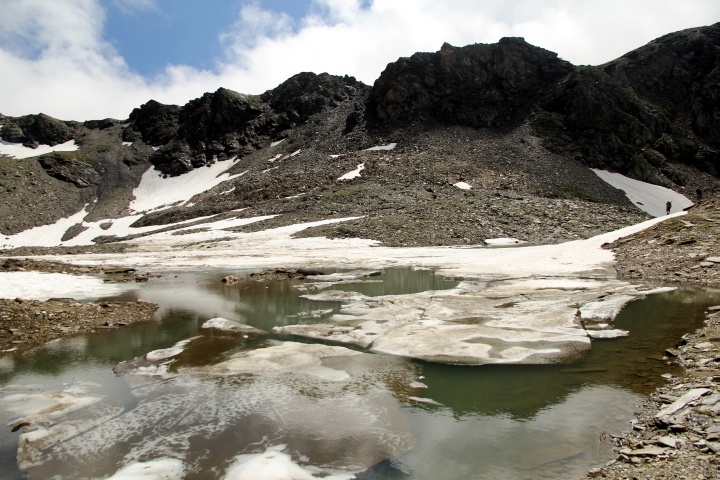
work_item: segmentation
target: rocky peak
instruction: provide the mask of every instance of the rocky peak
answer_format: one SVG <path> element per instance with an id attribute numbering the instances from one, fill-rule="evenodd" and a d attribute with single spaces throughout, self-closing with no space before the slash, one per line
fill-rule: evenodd
<path id="1" fill-rule="evenodd" d="M 5 118 L 4 127 L 0 133 L 0 136 L 6 141 L 16 143 L 21 143 L 29 147 L 34 148 L 39 144 L 55 145 L 66 142 L 73 139 L 74 133 L 73 122 L 67 122 L 59 120 L 41 113 L 36 115 L 30 115 L 14 118 Z"/>
<path id="2" fill-rule="evenodd" d="M 690 29 L 663 36 L 603 66 L 603 70 L 622 84 L 631 88 L 641 97 L 656 104 L 665 110 L 670 117 L 685 117 L 691 120 L 692 132 L 710 146 L 720 148 L 720 75 L 720 22 L 710 26 Z"/>
<path id="3" fill-rule="evenodd" d="M 281 115 L 280 123 L 295 124 L 303 122 L 312 115 L 318 113 L 324 109 L 336 107 L 340 103 L 367 90 L 367 86 L 350 76 L 339 77 L 323 73 L 318 75 L 310 72 L 304 72 L 293 76 L 275 88 L 264 93 L 261 97 L 262 101 L 267 103 L 273 110 Z"/>
<path id="4" fill-rule="evenodd" d="M 250 154 L 286 130 L 303 123 L 310 117 L 366 92 L 367 87 L 352 77 L 337 77 L 325 73 L 318 75 L 306 72 L 296 75 L 260 96 L 245 95 L 223 88 L 193 100 L 181 107 L 167 106 L 152 101 L 133 111 L 130 120 L 131 124 L 123 136 L 128 141 L 134 132 L 140 132 L 143 140 L 154 145 L 163 145 L 149 160 L 165 174 L 177 175 L 221 159 Z"/>
<path id="5" fill-rule="evenodd" d="M 170 141 L 177 133 L 179 126 L 179 117 L 180 107 L 173 105 L 168 105 L 162 104 L 154 100 L 150 100 L 138 108 L 135 108 L 131 113 L 128 120 L 130 124 L 123 132 L 123 139 L 126 141 L 133 141 L 139 138 L 150 145 L 157 146 L 163 145 Z"/>
<path id="6" fill-rule="evenodd" d="M 540 94 L 549 86 L 572 71 L 574 67 L 569 63 L 559 59 L 555 53 L 530 45 L 521 38 L 503 38 L 496 44 L 478 44 L 461 47 L 454 47 L 445 43 L 437 53 L 418 53 L 388 65 L 372 88 L 367 104 L 368 117 L 385 125 L 402 123 L 419 114 L 437 119 L 445 123 L 485 127 L 502 127 L 511 125 L 527 114 Z"/>

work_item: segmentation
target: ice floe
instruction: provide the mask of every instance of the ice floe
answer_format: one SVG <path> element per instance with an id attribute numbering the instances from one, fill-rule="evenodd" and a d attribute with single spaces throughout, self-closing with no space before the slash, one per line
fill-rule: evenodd
<path id="1" fill-rule="evenodd" d="M 169 459 L 180 459 L 185 472 L 216 472 L 213 478 L 272 478 L 275 471 L 293 471 L 296 478 L 349 478 L 375 464 L 406 452 L 414 444 L 403 409 L 414 391 L 406 386 L 417 378 L 418 367 L 405 359 L 356 352 L 345 348 L 291 343 L 261 348 L 266 358 L 254 365 L 248 360 L 236 374 L 211 375 L 202 367 L 187 367 L 172 377 L 150 378 L 131 387 L 132 401 L 119 405 L 114 398 L 108 398 L 54 419 L 55 436 L 46 425 L 30 425 L 28 433 L 34 441 L 20 443 L 18 457 L 30 459 L 23 465 L 29 478 L 105 478 L 157 470 Z M 292 360 L 314 357 L 309 363 L 342 373 L 342 379 L 323 373 L 315 375 L 293 369 Z M 180 461 L 165 464 L 170 472 L 180 472 Z"/>
<path id="2" fill-rule="evenodd" d="M 77 150 L 79 147 L 74 140 L 70 140 L 64 143 L 52 146 L 43 144 L 38 145 L 37 148 L 24 147 L 22 143 L 13 143 L 0 140 L 0 155 L 8 156 L 17 159 L 22 159 L 42 155 L 53 152 L 65 152 Z"/>
<path id="3" fill-rule="evenodd" d="M 336 347 L 317 344 L 306 344 L 291 342 L 285 342 L 280 345 L 237 353 L 229 359 L 212 366 L 206 367 L 202 371 L 207 373 L 219 375 L 236 375 L 242 373 L 250 373 L 277 374 L 290 372 L 309 375 L 331 381 L 341 381 L 346 380 L 351 377 L 346 371 L 322 366 L 322 358 L 357 355 L 361 353 L 342 347 Z"/>
<path id="4" fill-rule="evenodd" d="M 200 337 L 194 337 L 192 338 L 186 339 L 178 342 L 171 347 L 157 350 L 149 352 L 145 355 L 145 359 L 150 362 L 157 362 L 174 357 L 182 353 L 190 342 L 195 339 Z"/>
<path id="5" fill-rule="evenodd" d="M 396 296 L 364 297 L 353 292 L 329 291 L 305 297 L 317 300 L 346 301 L 339 313 L 331 316 L 327 322 L 274 327 L 273 332 L 333 341 L 368 348 L 372 351 L 445 363 L 470 364 L 499 363 L 546 363 L 569 360 L 582 354 L 590 348 L 590 338 L 615 337 L 626 333 L 607 326 L 588 332 L 580 320 L 612 320 L 623 305 L 647 293 L 631 284 L 587 279 L 553 278 L 529 278 L 500 280 L 485 282 L 463 282 L 455 290 Z"/>
<path id="6" fill-rule="evenodd" d="M 295 463 L 290 455 L 282 452 L 285 446 L 282 445 L 268 448 L 264 453 L 239 455 L 222 480 L 312 480 L 316 479 L 331 480 L 349 480 L 357 477 L 353 474 L 343 474 L 331 473 L 315 468 L 305 468 Z"/>
<path id="7" fill-rule="evenodd" d="M 208 320 L 202 324 L 201 328 L 208 329 L 215 329 L 229 332 L 240 333 L 264 334 L 265 332 L 254 327 L 231 320 L 219 317 L 216 317 Z"/>
<path id="8" fill-rule="evenodd" d="M 122 468 L 106 480 L 180 480 L 184 478 L 185 472 L 185 468 L 181 460 L 170 458 L 165 458 L 143 462 L 134 462 Z"/>
<path id="9" fill-rule="evenodd" d="M 664 187 L 644 182 L 630 178 L 618 173 L 612 173 L 604 170 L 592 169 L 602 180 L 614 187 L 624 191 L 628 199 L 640 209 L 656 217 L 666 215 L 666 202 L 670 201 L 672 205 L 671 213 L 677 213 L 694 204 L 683 195 Z"/>

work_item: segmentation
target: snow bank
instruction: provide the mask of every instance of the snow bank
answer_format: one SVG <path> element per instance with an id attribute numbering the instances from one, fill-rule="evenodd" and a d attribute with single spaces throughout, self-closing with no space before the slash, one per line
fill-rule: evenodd
<path id="1" fill-rule="evenodd" d="M 53 297 L 68 297 L 83 300 L 94 299 L 105 296 L 116 295 L 123 291 L 140 287 L 135 283 L 119 284 L 105 283 L 101 278 L 87 275 L 72 275 L 56 273 L 28 272 L 1 272 L 0 277 L 0 298 L 18 298 L 38 300 L 46 300 Z"/>
<path id="2" fill-rule="evenodd" d="M 604 181 L 614 187 L 624 191 L 628 199 L 640 209 L 656 217 L 666 215 L 666 202 L 669 201 L 672 203 L 671 213 L 680 212 L 694 203 L 684 196 L 664 187 L 647 183 L 627 177 L 618 173 L 612 173 L 604 170 L 590 169 L 594 172 Z"/>
<path id="3" fill-rule="evenodd" d="M 42 144 L 35 148 L 24 147 L 21 143 L 13 143 L 0 140 L 0 155 L 5 155 L 17 159 L 22 159 L 42 155 L 53 152 L 68 151 L 76 151 L 79 147 L 74 140 L 53 146 Z"/>
<path id="4" fill-rule="evenodd" d="M 389 151 L 394 150 L 397 144 L 398 143 L 388 143 L 390 144 L 380 146 L 376 146 L 366 149 L 366 151 Z"/>
<path id="5" fill-rule="evenodd" d="M 140 184 L 133 192 L 135 198 L 130 204 L 129 209 L 134 212 L 144 212 L 162 209 L 177 205 L 181 205 L 189 201 L 193 196 L 211 189 L 221 183 L 238 177 L 243 174 L 230 175 L 225 173 L 234 163 L 234 159 L 216 162 L 210 166 L 198 168 L 179 176 L 166 178 L 152 167 L 143 175 Z"/>

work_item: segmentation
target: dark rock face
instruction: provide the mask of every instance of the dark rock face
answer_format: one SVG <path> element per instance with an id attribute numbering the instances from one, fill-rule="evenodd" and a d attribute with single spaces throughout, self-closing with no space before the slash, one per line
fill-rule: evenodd
<path id="1" fill-rule="evenodd" d="M 674 164 L 689 164 L 717 177 L 720 173 L 720 72 L 718 65 L 720 46 L 720 23 L 712 26 L 687 30 L 667 35 L 602 66 L 580 68 L 571 78 L 557 85 L 551 96 L 545 98 L 533 120 L 537 132 L 547 140 L 547 146 L 559 153 L 572 155 L 587 165 L 611 169 L 651 183 L 684 185 L 684 179 Z"/>
<path id="2" fill-rule="evenodd" d="M 141 139 L 146 143 L 155 146 L 164 145 L 176 135 L 179 125 L 178 117 L 180 108 L 175 105 L 165 105 L 153 100 L 151 100 L 140 107 L 133 110 L 130 115 L 129 120 L 130 125 L 123 131 L 123 141 L 132 141 Z"/>
<path id="3" fill-rule="evenodd" d="M 326 73 L 316 75 L 312 73 L 304 72 L 290 78 L 274 89 L 263 94 L 260 99 L 269 105 L 277 115 L 277 122 L 279 127 L 290 127 L 304 122 L 311 116 L 327 108 L 333 108 L 367 90 L 367 86 L 350 76 L 340 77 L 330 75 Z"/>
<path id="4" fill-rule="evenodd" d="M 528 44 L 521 38 L 502 38 L 498 44 L 479 44 L 458 48 L 445 43 L 438 53 L 418 53 L 409 58 L 403 58 L 388 66 L 375 83 L 367 103 L 368 116 L 384 125 L 389 125 L 406 122 L 420 114 L 448 123 L 478 127 L 507 127 L 521 120 L 529 113 L 540 94 L 548 87 L 574 70 L 573 65 L 557 58 L 556 54 Z"/>
<path id="5" fill-rule="evenodd" d="M 92 166 L 73 157 L 55 153 L 42 156 L 38 158 L 38 161 L 43 168 L 50 176 L 73 184 L 80 188 L 84 188 L 94 185 L 99 185 L 102 180 L 101 175 Z"/>
<path id="6" fill-rule="evenodd" d="M 123 135 L 124 141 L 131 141 L 141 138 L 144 142 L 161 147 L 149 160 L 164 174 L 178 175 L 215 161 L 250 154 L 283 132 L 307 121 L 309 117 L 325 110 L 337 107 L 340 103 L 366 93 L 368 87 L 351 77 L 337 77 L 326 74 L 302 73 L 292 77 L 276 88 L 258 96 L 245 95 L 223 88 L 191 101 L 182 107 L 165 105 L 152 101 L 133 111 Z"/>
<path id="7" fill-rule="evenodd" d="M 66 142 L 74 138 L 75 128 L 73 128 L 73 122 L 65 122 L 41 113 L 37 115 L 29 115 L 12 119 L 6 120 L 5 125 L 1 133 L 2 138 L 6 141 L 16 143 L 22 143 L 26 146 L 33 148 L 40 144 L 55 145 Z"/>

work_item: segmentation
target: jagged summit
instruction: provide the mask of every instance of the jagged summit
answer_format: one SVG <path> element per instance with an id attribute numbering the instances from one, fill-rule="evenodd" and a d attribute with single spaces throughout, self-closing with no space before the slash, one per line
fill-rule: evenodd
<path id="1" fill-rule="evenodd" d="M 548 243 L 592 235 L 646 218 L 620 191 L 603 182 L 589 167 L 612 171 L 691 195 L 699 185 L 708 194 L 718 187 L 720 139 L 718 124 L 720 74 L 717 68 L 720 24 L 669 34 L 602 66 L 575 66 L 520 38 L 503 38 L 497 43 L 456 47 L 446 43 L 435 53 L 417 53 L 390 63 L 371 87 L 351 77 L 302 72 L 260 95 L 245 95 L 223 87 L 178 107 L 151 100 L 132 111 L 126 122 L 111 119 L 70 123 L 42 115 L 0 118 L 0 134 L 5 142 L 54 145 L 74 140 L 79 150 L 24 160 L 0 160 L 3 208 L 0 232 L 7 235 L 66 218 L 87 207 L 86 222 L 127 216 L 135 189 L 153 168 L 166 177 L 175 177 L 222 162 L 229 181 L 214 183 L 180 205 L 142 214 L 133 228 L 167 225 L 213 215 L 272 216 L 245 230 L 339 217 L 361 217 L 335 226 L 308 230 L 303 234 L 371 238 L 393 245 L 475 244 L 494 237 L 512 237 L 535 243 Z M 62 237 L 72 239 L 87 227 L 79 223 Z M 112 242 L 123 238 L 111 235 L 98 241 Z"/>

